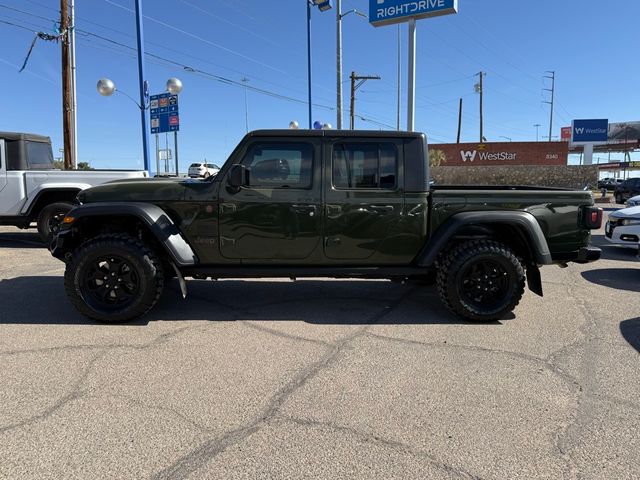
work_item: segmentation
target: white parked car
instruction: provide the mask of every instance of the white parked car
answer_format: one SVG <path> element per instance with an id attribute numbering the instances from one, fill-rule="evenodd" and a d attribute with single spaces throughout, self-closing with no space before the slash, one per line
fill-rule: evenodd
<path id="1" fill-rule="evenodd" d="M 635 195 L 637 196 L 632 197 L 625 202 L 625 206 L 628 207 L 640 206 L 640 195 Z"/>
<path id="2" fill-rule="evenodd" d="M 609 242 L 617 245 L 621 245 L 636 248 L 640 248 L 640 206 L 633 206 L 635 207 L 626 208 L 612 212 L 606 225 L 605 230 L 605 236 Z"/>
<path id="3" fill-rule="evenodd" d="M 217 165 L 208 163 L 194 163 L 189 166 L 188 172 L 188 176 L 192 178 L 207 178 L 211 176 L 216 175 L 220 169 Z"/>

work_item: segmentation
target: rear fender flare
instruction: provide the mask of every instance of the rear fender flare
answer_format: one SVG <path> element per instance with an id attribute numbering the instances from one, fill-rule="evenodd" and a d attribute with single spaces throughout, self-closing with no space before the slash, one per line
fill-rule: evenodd
<path id="1" fill-rule="evenodd" d="M 553 264 L 550 251 L 545 237 L 540 225 L 532 214 L 524 211 L 474 211 L 454 214 L 434 232 L 430 239 L 416 258 L 415 262 L 421 267 L 429 267 L 435 264 L 438 256 L 446 247 L 450 240 L 465 227 L 472 226 L 482 227 L 496 225 L 506 225 L 516 228 L 525 238 L 531 251 L 533 261 L 539 265 Z"/>
<path id="2" fill-rule="evenodd" d="M 76 195 L 85 188 L 89 188 L 91 185 L 77 184 L 59 184 L 51 185 L 43 184 L 36 192 L 32 192 L 32 197 L 23 205 L 21 213 L 25 215 L 37 215 L 40 209 L 50 203 L 58 201 L 68 201 L 72 203 L 77 203 L 75 199 Z M 46 197 L 55 197 L 53 201 L 41 204 L 41 201 Z M 60 199 L 65 196 L 65 200 Z"/>
<path id="3" fill-rule="evenodd" d="M 177 266 L 188 266 L 197 264 L 197 257 L 194 251 L 181 234 L 179 229 L 163 209 L 155 205 L 146 203 L 117 203 L 99 203 L 82 205 L 74 208 L 67 215 L 74 218 L 73 225 L 77 224 L 79 220 L 95 217 L 124 216 L 134 217 L 143 223 L 164 247 Z"/>

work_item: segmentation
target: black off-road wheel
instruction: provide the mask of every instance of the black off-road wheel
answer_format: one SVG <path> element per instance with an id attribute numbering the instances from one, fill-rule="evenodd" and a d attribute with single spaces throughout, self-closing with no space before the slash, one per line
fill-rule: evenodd
<path id="1" fill-rule="evenodd" d="M 63 219 L 66 215 L 74 206 L 71 202 L 55 202 L 43 208 L 40 212 L 37 218 L 37 226 L 38 232 L 43 242 L 47 244 L 52 240 L 53 236 L 59 229 L 59 227 Z"/>
<path id="2" fill-rule="evenodd" d="M 164 275 L 162 264 L 153 251 L 136 239 L 126 234 L 106 234 L 87 241 L 75 251 L 66 266 L 64 281 L 66 293 L 77 310 L 88 317 L 102 322 L 117 323 L 125 322 L 144 315 L 153 307 L 161 295 L 164 284 Z"/>
<path id="3" fill-rule="evenodd" d="M 449 310 L 463 319 L 474 322 L 488 322 L 498 320 L 514 310 L 524 293 L 525 281 L 525 272 L 521 261 L 510 248 L 499 242 L 487 240 L 476 240 L 460 244 L 441 258 L 438 265 L 437 286 L 440 297 Z"/>
<path id="4" fill-rule="evenodd" d="M 617 193 L 616 195 L 615 193 L 615 200 L 616 204 L 622 204 L 624 203 L 622 197 L 622 195 Z"/>

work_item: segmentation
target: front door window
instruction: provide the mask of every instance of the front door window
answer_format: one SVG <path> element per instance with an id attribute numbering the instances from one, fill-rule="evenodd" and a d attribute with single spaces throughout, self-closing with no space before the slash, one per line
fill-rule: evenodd
<path id="1" fill-rule="evenodd" d="M 285 144 L 258 144 L 250 148 L 242 163 L 250 170 L 250 188 L 265 188 L 308 189 L 312 187 L 313 148 L 312 144 L 302 143 Z"/>

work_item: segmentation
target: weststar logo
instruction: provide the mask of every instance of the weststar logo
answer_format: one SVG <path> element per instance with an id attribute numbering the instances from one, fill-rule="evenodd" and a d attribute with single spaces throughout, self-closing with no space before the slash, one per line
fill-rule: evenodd
<path id="1" fill-rule="evenodd" d="M 463 163 L 464 162 L 468 162 L 466 161 L 472 162 L 474 161 L 477 154 L 477 151 L 460 151 Z"/>
<path id="2" fill-rule="evenodd" d="M 478 153 L 475 149 L 474 151 L 460 151 L 461 157 L 463 162 L 474 162 L 477 157 L 482 161 L 512 161 L 517 159 L 517 153 L 504 152 L 490 153 L 482 151 Z"/>

